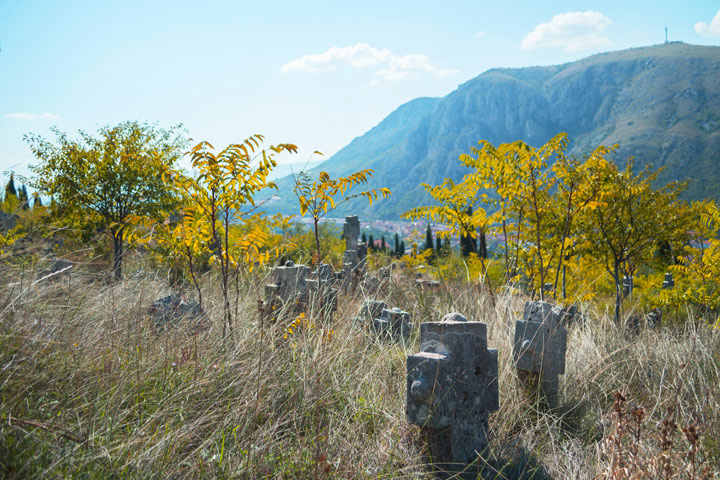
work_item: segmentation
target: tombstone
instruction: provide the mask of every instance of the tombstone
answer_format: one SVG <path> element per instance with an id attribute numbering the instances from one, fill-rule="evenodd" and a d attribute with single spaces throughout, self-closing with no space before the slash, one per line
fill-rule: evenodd
<path id="1" fill-rule="evenodd" d="M 578 305 L 572 304 L 568 306 L 561 309 L 561 325 L 566 326 L 576 322 L 582 322 L 583 318 L 582 314 L 579 310 Z"/>
<path id="2" fill-rule="evenodd" d="M 343 260 L 344 282 L 342 286 L 343 290 L 355 289 L 359 282 L 363 277 L 363 270 L 367 254 L 367 245 L 363 242 L 359 242 L 358 238 L 360 234 L 360 225 L 357 215 L 347 216 L 343 227 L 343 234 L 345 238 L 346 248 L 343 254 Z"/>
<path id="3" fill-rule="evenodd" d="M 168 326 L 179 326 L 184 321 L 190 322 L 191 326 L 197 329 L 204 330 L 207 326 L 207 317 L 205 312 L 197 301 L 184 299 L 179 293 L 175 293 L 168 296 L 158 299 L 151 304 L 148 310 L 149 315 L 153 320 L 158 331 L 163 331 Z"/>
<path id="4" fill-rule="evenodd" d="M 333 312 L 337 311 L 338 301 L 338 291 L 335 287 L 335 273 L 331 266 L 327 264 L 319 264 L 306 281 L 308 301 L 313 309 L 319 312 L 328 319 Z"/>
<path id="5" fill-rule="evenodd" d="M 356 252 L 358 248 L 358 239 L 360 235 L 360 225 L 358 217 L 355 215 L 350 216 L 346 216 L 344 225 L 343 226 L 343 234 L 345 239 L 346 245 L 346 251 Z"/>
<path id="6" fill-rule="evenodd" d="M 384 302 L 371 299 L 365 299 L 359 311 L 358 315 L 354 320 L 364 325 L 372 323 L 375 318 L 379 318 L 382 314 L 382 311 L 387 308 L 387 304 Z"/>
<path id="7" fill-rule="evenodd" d="M 648 328 L 654 328 L 659 325 L 662 319 L 662 311 L 658 308 L 654 308 L 651 312 L 647 314 L 646 319 L 646 323 Z"/>
<path id="8" fill-rule="evenodd" d="M 516 322 L 513 353 L 515 367 L 519 372 L 519 376 L 524 383 L 530 387 L 538 389 L 540 394 L 545 398 L 551 407 L 557 404 L 559 375 L 564 374 L 567 337 L 567 330 L 562 326 L 563 310 L 559 307 L 552 307 L 549 303 L 541 301 L 533 302 L 527 301 L 524 308 L 524 319 Z"/>
<path id="9" fill-rule="evenodd" d="M 667 272 L 664 276 L 664 279 L 662 284 L 662 288 L 665 289 L 670 289 L 674 287 L 675 283 L 673 278 L 673 274 L 671 272 Z"/>
<path id="10" fill-rule="evenodd" d="M 291 261 L 287 261 L 284 266 L 275 267 L 273 271 L 273 283 L 265 286 L 265 314 L 271 318 L 276 318 L 279 310 L 284 308 L 289 315 L 303 309 L 307 300 L 307 294 L 308 286 L 307 281 L 310 274 L 310 268 L 304 265 L 296 265 Z"/>
<path id="11" fill-rule="evenodd" d="M 450 314 L 438 322 L 427 322 L 420 325 L 421 345 L 420 352 L 407 358 L 407 379 L 406 414 L 408 422 L 421 427 L 426 437 L 432 462 L 437 465 L 452 463 L 455 469 L 461 469 L 477 459 L 488 446 L 488 419 L 490 413 L 499 409 L 498 374 L 498 350 L 487 348 L 487 325 L 480 322 L 468 322 L 461 314 Z"/>
<path id="12" fill-rule="evenodd" d="M 361 288 L 366 293 L 375 294 L 391 281 L 393 265 L 392 264 L 387 266 L 379 268 L 377 271 L 368 273 L 362 280 Z"/>
<path id="13" fill-rule="evenodd" d="M 383 308 L 379 317 L 373 317 L 373 326 L 376 333 L 388 335 L 392 338 L 407 338 L 414 325 L 410 321 L 410 313 L 401 310 L 400 308 L 395 307 L 391 309 Z"/>
<path id="14" fill-rule="evenodd" d="M 625 298 L 629 296 L 632 296 L 634 285 L 633 277 L 631 275 L 630 277 L 625 275 L 622 280 L 622 290 L 623 298 Z"/>

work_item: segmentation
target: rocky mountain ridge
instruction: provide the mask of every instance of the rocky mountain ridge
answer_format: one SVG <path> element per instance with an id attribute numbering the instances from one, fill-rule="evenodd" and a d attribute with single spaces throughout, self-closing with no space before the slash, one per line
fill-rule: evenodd
<path id="1" fill-rule="evenodd" d="M 369 207 L 363 202 L 352 203 L 337 214 L 352 211 L 368 218 L 396 218 L 404 211 L 428 201 L 419 183 L 439 184 L 445 177 L 460 178 L 468 171 L 457 160 L 482 138 L 496 144 L 520 139 L 538 147 L 560 131 L 570 134 L 570 152 L 581 156 L 600 144 L 620 146 L 616 159 L 621 164 L 630 156 L 635 156 L 637 165 L 648 163 L 666 168 L 659 181 L 688 180 L 687 199 L 720 198 L 720 47 L 672 43 L 600 54 L 563 65 L 512 69 L 492 69 L 470 80 L 443 98 L 418 98 L 401 106 L 368 132 L 357 138 L 315 169 L 313 174 L 325 169 L 333 176 L 349 174 L 363 167 L 376 170 L 370 187 L 386 186 L 393 191 L 392 197 Z M 282 195 L 268 206 L 271 210 L 297 214 L 290 179 L 278 181 Z"/>

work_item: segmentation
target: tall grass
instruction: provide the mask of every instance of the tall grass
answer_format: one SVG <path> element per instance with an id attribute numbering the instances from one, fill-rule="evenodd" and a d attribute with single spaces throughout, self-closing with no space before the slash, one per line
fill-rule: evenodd
<path id="1" fill-rule="evenodd" d="M 297 328 L 285 339 L 287 324 L 259 327 L 258 302 L 264 277 L 247 278 L 240 287 L 238 325 L 231 338 L 222 338 L 222 301 L 218 280 L 209 275 L 203 279 L 204 302 L 212 327 L 204 332 L 179 327 L 156 333 L 146 311 L 151 301 L 169 293 L 166 280 L 147 274 L 131 275 L 121 282 L 110 283 L 80 266 L 70 275 L 33 284 L 39 274 L 34 268 L 7 267 L 0 303 L 0 478 L 433 478 L 420 431 L 405 421 L 405 357 L 418 349 L 417 330 L 406 343 L 381 340 L 353 321 L 364 295 L 342 297 L 332 325 L 310 315 L 314 328 Z M 608 442 L 618 433 L 613 407 L 616 391 L 644 409 L 645 436 L 641 439 L 642 451 L 655 455 L 655 438 L 670 410 L 678 427 L 695 425 L 698 431 L 696 464 L 718 468 L 720 453 L 720 333 L 704 325 L 686 324 L 683 329 L 642 330 L 637 335 L 621 331 L 605 314 L 585 305 L 586 321 L 569 326 L 566 374 L 561 377 L 560 405 L 551 412 L 521 387 L 511 363 L 514 322 L 522 316 L 523 295 L 501 290 L 493 302 L 476 286 L 449 282 L 434 290 L 418 290 L 413 279 L 397 275 L 379 298 L 411 312 L 416 323 L 437 320 L 451 310 L 488 324 L 489 347 L 499 349 L 500 410 L 490 417 L 491 453 L 478 462 L 485 478 L 593 478 L 608 474 L 619 451 Z M 686 465 L 690 442 L 680 435 L 673 446 L 678 471 Z"/>

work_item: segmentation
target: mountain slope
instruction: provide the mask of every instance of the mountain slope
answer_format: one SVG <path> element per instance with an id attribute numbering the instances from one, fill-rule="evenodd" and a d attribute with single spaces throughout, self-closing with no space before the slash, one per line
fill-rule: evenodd
<path id="1" fill-rule="evenodd" d="M 495 144 L 521 139 L 537 147 L 559 132 L 568 132 L 571 140 L 571 153 L 582 155 L 600 144 L 620 144 L 617 161 L 621 163 L 629 156 L 635 156 L 637 164 L 651 163 L 657 167 L 666 166 L 661 181 L 689 179 L 688 198 L 720 197 L 720 48 L 673 43 L 648 47 L 600 54 L 575 62 L 557 66 L 490 70 L 458 87 L 455 91 L 440 99 L 420 98 L 403 105 L 363 136 L 359 137 L 313 171 L 325 170 L 334 175 L 344 175 L 362 168 L 373 168 L 376 172 L 370 187 L 388 186 L 394 196 L 371 207 L 359 202 L 342 210 L 355 212 L 365 217 L 396 218 L 404 211 L 428 201 L 419 183 L 438 184 L 446 177 L 458 179 L 467 172 L 456 159 L 484 138 Z M 274 210 L 296 212 L 288 178 L 279 182 L 281 199 L 270 206 Z"/>

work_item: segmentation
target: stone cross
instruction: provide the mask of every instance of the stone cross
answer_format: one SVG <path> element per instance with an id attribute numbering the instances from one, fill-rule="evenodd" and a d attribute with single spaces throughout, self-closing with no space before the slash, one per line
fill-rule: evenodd
<path id="1" fill-rule="evenodd" d="M 469 322 L 462 315 L 456 313 L 445 316 L 440 322 L 427 322 L 420 325 L 421 352 L 407 357 L 407 384 L 406 415 L 409 423 L 423 427 L 429 446 L 430 455 L 435 463 L 454 463 L 461 468 L 476 460 L 478 456 L 488 445 L 488 419 L 490 413 L 499 409 L 498 374 L 498 350 L 487 348 L 487 325 L 480 322 Z"/>
<path id="2" fill-rule="evenodd" d="M 562 326 L 563 310 L 559 307 L 552 307 L 549 303 L 541 301 L 533 302 L 527 301 L 524 308 L 524 320 L 517 321 L 515 330 L 513 354 L 515 366 L 519 371 L 521 380 L 530 386 L 538 388 L 550 406 L 556 406 L 558 395 L 559 374 L 564 374 L 567 339 L 567 330 Z"/>
<path id="3" fill-rule="evenodd" d="M 373 324 L 374 328 L 377 333 L 384 333 L 396 338 L 407 338 L 413 327 L 413 325 L 410 321 L 410 313 L 395 307 L 391 309 L 383 308 L 379 317 L 373 317 Z"/>
<path id="4" fill-rule="evenodd" d="M 665 289 L 670 289 L 674 287 L 675 283 L 673 278 L 673 274 L 671 272 L 667 272 L 664 276 L 664 280 L 662 284 L 662 288 Z"/>

